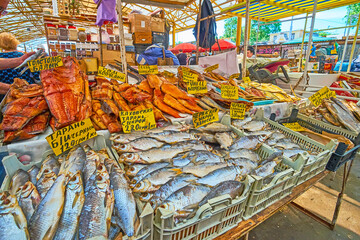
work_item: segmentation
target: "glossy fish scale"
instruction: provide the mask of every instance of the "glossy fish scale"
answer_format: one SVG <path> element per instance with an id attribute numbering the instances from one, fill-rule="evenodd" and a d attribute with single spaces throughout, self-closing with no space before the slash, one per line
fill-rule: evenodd
<path id="1" fill-rule="evenodd" d="M 57 177 L 55 173 L 53 171 L 46 169 L 39 180 L 37 181 L 36 186 L 37 189 L 42 199 L 43 198 L 44 198 L 46 194 L 51 187 L 55 181 Z"/>
<path id="2" fill-rule="evenodd" d="M 165 132 L 164 132 L 156 134 L 150 134 L 150 136 L 160 141 L 172 144 L 172 143 L 176 143 L 186 141 L 193 140 L 197 140 L 200 138 L 191 133 L 181 132 L 175 132 L 167 131 Z"/>
<path id="3" fill-rule="evenodd" d="M 131 142 L 123 144 L 115 143 L 114 142 L 113 146 L 117 152 L 121 153 L 124 152 L 136 152 L 145 151 L 153 148 L 157 148 L 160 147 L 166 143 L 162 142 L 161 142 L 153 138 L 140 138 Z"/>
<path id="4" fill-rule="evenodd" d="M 195 164 L 206 163 L 210 163 L 223 162 L 223 158 L 218 155 L 208 151 L 201 150 L 199 151 L 194 150 L 187 152 L 178 154 L 177 156 L 172 159 L 172 162 L 174 166 L 178 167 L 182 167 L 191 164 L 189 163 Z"/>
<path id="5" fill-rule="evenodd" d="M 158 170 L 168 166 L 169 164 L 170 163 L 163 162 L 161 163 L 156 163 L 149 165 L 144 168 L 141 169 L 132 180 L 131 182 L 132 184 L 136 184 L 141 181 L 145 178 L 150 174 Z"/>
<path id="6" fill-rule="evenodd" d="M 59 162 L 56 160 L 54 155 L 52 154 L 48 156 L 47 156 L 45 160 L 43 162 L 37 176 L 37 180 L 39 180 L 43 174 L 45 170 L 49 170 L 53 171 L 56 175 L 58 175 L 60 166 Z"/>
<path id="7" fill-rule="evenodd" d="M 156 171 L 150 174 L 143 180 L 137 184 L 133 190 L 135 192 L 150 192 L 155 191 L 160 188 L 160 186 L 164 184 L 177 174 L 169 168 L 164 168 Z"/>
<path id="8" fill-rule="evenodd" d="M 40 169 L 35 165 L 29 169 L 28 172 L 30 179 L 31 182 L 35 185 L 37 181 L 36 177 Z"/>
<path id="9" fill-rule="evenodd" d="M 81 171 L 83 170 L 86 159 L 86 154 L 84 150 L 81 146 L 79 146 L 71 149 L 68 154 L 65 161 L 66 163 L 66 167 L 68 174 L 69 172 L 70 177 L 75 174 L 76 174 L 77 171 Z"/>
<path id="10" fill-rule="evenodd" d="M 275 169 L 274 169 L 277 165 L 278 164 L 274 161 L 272 161 L 267 163 L 262 166 L 261 166 L 254 171 L 255 175 L 259 176 L 260 177 L 265 177 L 275 172 Z"/>
<path id="11" fill-rule="evenodd" d="M 139 171 L 147 166 L 148 165 L 142 164 L 132 164 L 134 165 L 129 165 L 126 169 L 126 175 L 132 177 L 134 177 Z"/>
<path id="12" fill-rule="evenodd" d="M 198 180 L 197 179 L 197 183 L 206 185 L 210 186 L 214 186 L 221 182 L 228 180 L 235 180 L 238 175 L 242 172 L 241 169 L 241 167 L 235 166 L 228 166 L 230 167 L 226 167 L 215 170 L 211 172 L 202 178 Z"/>
<path id="13" fill-rule="evenodd" d="M 248 159 L 244 158 L 238 158 L 234 159 L 231 159 L 226 162 L 230 165 L 238 166 L 241 169 L 239 170 L 242 175 L 244 175 L 248 174 L 254 169 L 258 166 L 257 162 L 254 162 Z"/>
<path id="14" fill-rule="evenodd" d="M 86 159 L 83 171 L 83 179 L 85 184 L 96 169 L 96 167 L 100 159 L 99 155 L 94 151 L 92 150 L 90 150 L 86 152 Z"/>

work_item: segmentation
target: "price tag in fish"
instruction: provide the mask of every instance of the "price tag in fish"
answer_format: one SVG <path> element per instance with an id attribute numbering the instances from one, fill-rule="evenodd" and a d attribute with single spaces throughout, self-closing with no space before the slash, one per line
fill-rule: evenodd
<path id="1" fill-rule="evenodd" d="M 235 73 L 235 74 L 230 75 L 229 80 L 230 82 L 230 80 L 239 78 L 240 74 L 239 73 Z"/>
<path id="2" fill-rule="evenodd" d="M 56 156 L 60 155 L 62 153 L 83 142 L 96 136 L 97 134 L 95 129 L 89 117 L 87 119 L 80 121 L 58 130 L 50 135 L 46 137 L 46 139 Z"/>
<path id="3" fill-rule="evenodd" d="M 183 80 L 184 82 L 197 81 L 198 79 L 198 75 L 188 71 L 183 71 Z"/>
<path id="4" fill-rule="evenodd" d="M 105 77 L 117 80 L 123 82 L 127 81 L 126 80 L 126 78 L 125 74 L 120 72 L 105 68 L 101 66 L 100 65 L 98 71 L 97 75 L 103 77 Z"/>
<path id="5" fill-rule="evenodd" d="M 283 127 L 284 126 L 294 131 L 305 131 L 305 128 L 301 126 L 298 122 L 294 122 L 292 123 L 283 123 Z"/>
<path id="6" fill-rule="evenodd" d="M 140 75 L 153 74 L 158 74 L 158 66 L 156 65 L 139 65 L 138 67 L 138 71 Z"/>
<path id="7" fill-rule="evenodd" d="M 55 56 L 53 57 L 48 57 L 32 60 L 27 63 L 29 68 L 31 72 L 35 72 L 43 70 L 50 69 L 58 67 L 63 66 L 62 58 L 59 56 Z"/>
<path id="8" fill-rule="evenodd" d="M 210 123 L 219 121 L 219 117 L 218 115 L 219 109 L 211 109 L 206 111 L 198 112 L 193 114 L 193 124 L 195 128 L 197 128 L 206 125 Z"/>
<path id="9" fill-rule="evenodd" d="M 225 99 L 233 99 L 237 100 L 238 98 L 238 88 L 236 86 L 228 85 L 223 84 L 222 86 L 221 84 L 221 97 Z"/>
<path id="10" fill-rule="evenodd" d="M 246 104 L 242 103 L 231 103 L 230 108 L 230 117 L 233 119 L 244 119 L 245 117 L 247 106 Z"/>
<path id="11" fill-rule="evenodd" d="M 187 85 L 187 92 L 190 94 L 203 94 L 208 92 L 207 87 L 207 82 L 205 81 L 189 81 Z"/>
<path id="12" fill-rule="evenodd" d="M 245 84 L 249 84 L 251 81 L 252 80 L 248 77 L 244 77 L 243 80 L 243 81 Z"/>
<path id="13" fill-rule="evenodd" d="M 124 133 L 131 133 L 131 131 L 142 131 L 152 129 L 156 127 L 156 124 L 153 109 L 151 108 L 147 108 L 149 109 L 134 111 L 120 111 L 119 116 L 120 116 L 120 120 L 123 128 Z"/>
<path id="14" fill-rule="evenodd" d="M 311 96 L 310 95 L 309 99 L 314 106 L 317 107 L 322 104 L 322 103 L 324 99 L 328 99 L 332 97 L 336 98 L 336 94 L 335 91 L 332 91 L 326 86 L 324 87 L 315 93 Z"/>
<path id="15" fill-rule="evenodd" d="M 215 64 L 215 65 L 208 67 L 204 69 L 204 72 L 213 72 L 211 71 L 215 70 L 219 68 L 219 64 Z"/>

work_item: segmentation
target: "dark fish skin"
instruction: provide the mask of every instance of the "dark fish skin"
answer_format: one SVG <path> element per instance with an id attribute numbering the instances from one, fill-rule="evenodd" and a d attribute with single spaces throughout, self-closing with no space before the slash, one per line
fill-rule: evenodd
<path id="1" fill-rule="evenodd" d="M 37 181 L 36 178 L 37 175 L 40 169 L 36 166 L 35 165 L 29 169 L 28 172 L 30 177 L 30 181 L 35 185 Z"/>

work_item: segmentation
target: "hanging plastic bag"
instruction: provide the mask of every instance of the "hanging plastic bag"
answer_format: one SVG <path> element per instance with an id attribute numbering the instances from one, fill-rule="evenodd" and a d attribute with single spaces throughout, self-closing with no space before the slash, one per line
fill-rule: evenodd
<path id="1" fill-rule="evenodd" d="M 95 0 L 93 1 L 97 4 L 101 1 L 101 2 L 98 8 L 97 13 L 96 25 L 101 26 L 104 24 L 104 21 L 111 21 L 115 23 L 117 22 L 116 4 L 116 0 Z"/>

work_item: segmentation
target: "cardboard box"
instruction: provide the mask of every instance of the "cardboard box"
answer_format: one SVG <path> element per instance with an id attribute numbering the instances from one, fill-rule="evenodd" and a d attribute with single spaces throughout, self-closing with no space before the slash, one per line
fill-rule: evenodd
<path id="1" fill-rule="evenodd" d="M 135 53 L 133 52 L 126 52 L 126 61 L 129 63 L 135 63 Z"/>
<path id="2" fill-rule="evenodd" d="M 147 31 L 149 32 L 137 32 L 133 33 L 133 43 L 136 44 L 152 44 L 152 35 L 151 31 Z"/>
<path id="3" fill-rule="evenodd" d="M 131 14 L 129 15 L 129 19 L 131 26 L 131 31 L 132 33 L 141 32 L 147 32 L 151 31 L 150 28 L 150 20 L 151 18 L 152 17 L 139 14 Z"/>
<path id="4" fill-rule="evenodd" d="M 86 71 L 87 73 L 92 72 L 97 72 L 98 70 L 98 59 L 95 57 L 91 57 L 93 58 L 83 58 L 84 63 L 85 61 L 87 71 Z"/>
<path id="5" fill-rule="evenodd" d="M 165 19 L 155 17 L 151 17 L 151 23 L 150 21 L 151 31 L 156 32 L 165 32 Z"/>

